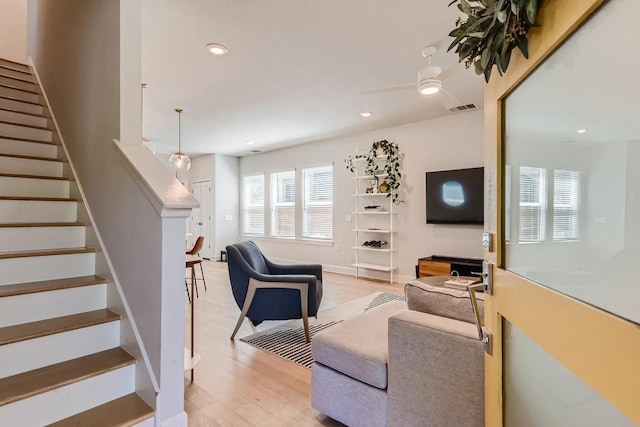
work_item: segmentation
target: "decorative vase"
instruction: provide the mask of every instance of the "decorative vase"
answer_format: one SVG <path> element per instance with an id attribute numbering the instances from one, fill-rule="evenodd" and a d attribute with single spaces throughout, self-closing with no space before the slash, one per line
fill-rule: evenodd
<path id="1" fill-rule="evenodd" d="M 379 185 L 378 189 L 380 193 L 388 193 L 390 189 L 389 185 L 386 182 L 386 180 L 382 180 L 384 181 Z"/>

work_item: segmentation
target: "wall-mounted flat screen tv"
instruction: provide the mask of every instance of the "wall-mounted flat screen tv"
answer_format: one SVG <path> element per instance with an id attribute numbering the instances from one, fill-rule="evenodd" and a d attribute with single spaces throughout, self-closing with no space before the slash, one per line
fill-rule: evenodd
<path id="1" fill-rule="evenodd" d="M 484 167 L 430 172 L 426 172 L 426 224 L 484 224 Z"/>

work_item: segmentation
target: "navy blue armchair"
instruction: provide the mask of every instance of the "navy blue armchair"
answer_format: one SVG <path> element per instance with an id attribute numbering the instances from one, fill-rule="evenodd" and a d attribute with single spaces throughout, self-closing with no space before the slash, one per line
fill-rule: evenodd
<path id="1" fill-rule="evenodd" d="M 316 316 L 319 308 L 322 296 L 322 265 L 281 265 L 273 263 L 266 259 L 255 243 L 249 240 L 226 246 L 229 275 L 233 294 L 238 306 L 242 311 L 231 337 L 233 339 L 246 316 L 255 326 L 265 320 L 274 320 L 303 319 L 306 340 L 310 343 L 310 338 L 308 326 L 308 316 Z"/>

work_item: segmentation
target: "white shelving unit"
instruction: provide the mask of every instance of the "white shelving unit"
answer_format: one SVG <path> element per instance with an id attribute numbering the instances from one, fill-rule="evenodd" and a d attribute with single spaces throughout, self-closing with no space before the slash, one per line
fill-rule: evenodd
<path id="1" fill-rule="evenodd" d="M 367 181 L 373 179 L 364 174 L 366 164 L 364 159 L 358 159 L 353 177 L 354 183 L 354 192 L 355 208 L 351 215 L 355 218 L 355 226 L 353 230 L 355 237 L 355 244 L 352 248 L 355 252 L 355 263 L 351 266 L 355 267 L 356 277 L 363 275 L 361 271 L 377 271 L 389 273 L 389 282 L 393 283 L 395 267 L 394 262 L 394 254 L 396 250 L 394 246 L 394 236 L 396 232 L 394 228 L 394 205 L 387 193 L 365 193 Z M 387 245 L 381 248 L 362 246 L 366 241 L 386 241 Z M 380 210 L 365 210 L 365 206 L 380 206 Z M 381 173 L 378 177 L 380 183 L 389 175 Z M 387 156 L 379 156 L 378 161 L 384 162 Z"/>

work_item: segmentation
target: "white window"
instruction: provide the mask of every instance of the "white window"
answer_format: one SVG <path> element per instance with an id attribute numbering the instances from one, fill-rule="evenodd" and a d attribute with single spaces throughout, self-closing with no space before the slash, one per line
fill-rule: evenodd
<path id="1" fill-rule="evenodd" d="M 248 235 L 264 235 L 264 196 L 265 192 L 264 183 L 264 174 L 258 175 L 243 176 L 243 218 L 242 222 L 243 226 L 243 234 Z"/>
<path id="2" fill-rule="evenodd" d="M 540 242 L 545 240 L 546 232 L 546 212 L 547 208 L 546 197 L 546 170 L 542 168 L 528 167 L 520 167 L 519 175 L 520 181 L 519 187 L 520 193 L 519 202 L 519 242 Z"/>
<path id="3" fill-rule="evenodd" d="M 333 215 L 333 169 L 332 165 L 302 169 L 302 238 L 317 239 L 331 240 L 333 235 L 332 221 Z"/>
<path id="4" fill-rule="evenodd" d="M 554 194 L 553 240 L 557 241 L 578 240 L 580 236 L 580 209 L 581 175 L 579 171 L 558 170 L 554 170 Z"/>
<path id="5" fill-rule="evenodd" d="M 280 237 L 295 238 L 295 170 L 271 173 L 271 235 L 275 237 Z"/>

